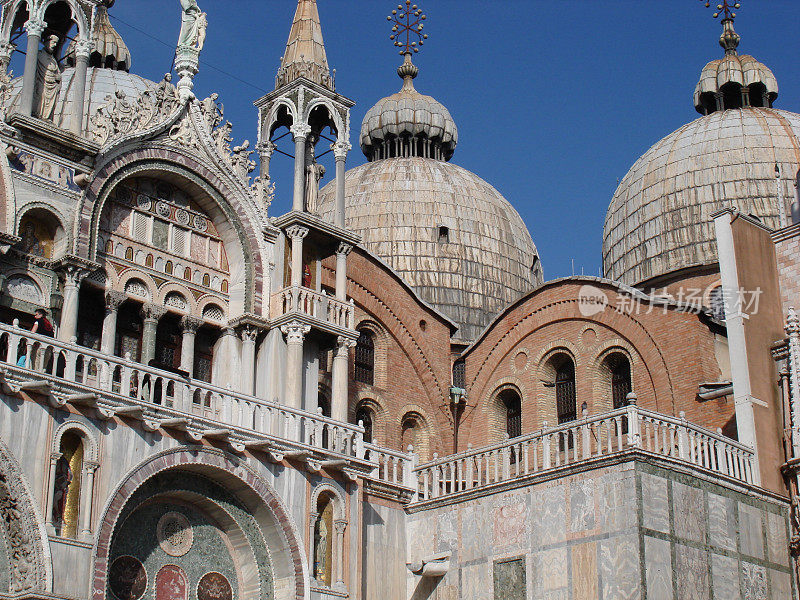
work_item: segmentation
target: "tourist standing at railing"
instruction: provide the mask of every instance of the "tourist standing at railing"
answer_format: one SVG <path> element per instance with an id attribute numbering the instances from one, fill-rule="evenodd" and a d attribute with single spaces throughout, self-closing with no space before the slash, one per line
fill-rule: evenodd
<path id="1" fill-rule="evenodd" d="M 43 309 L 37 309 L 34 314 L 34 322 L 31 331 L 40 335 L 48 337 L 54 337 L 54 329 L 52 324 L 47 317 L 47 312 Z"/>

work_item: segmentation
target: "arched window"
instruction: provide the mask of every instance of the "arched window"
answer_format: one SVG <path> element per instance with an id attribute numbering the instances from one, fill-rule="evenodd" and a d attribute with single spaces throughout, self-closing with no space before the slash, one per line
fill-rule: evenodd
<path id="1" fill-rule="evenodd" d="M 370 385 L 374 385 L 375 358 L 374 337 L 372 333 L 365 329 L 361 329 L 355 350 L 354 371 L 354 377 L 355 381 Z"/>
<path id="2" fill-rule="evenodd" d="M 611 374 L 611 392 L 614 409 L 621 408 L 627 405 L 627 396 L 632 391 L 631 370 L 630 362 L 627 357 L 620 353 L 615 353 L 608 358 L 608 363 Z"/>
<path id="3" fill-rule="evenodd" d="M 462 358 L 454 362 L 452 373 L 452 385 L 458 388 L 465 389 L 466 385 L 466 377 L 465 362 Z"/>
<path id="4" fill-rule="evenodd" d="M 366 405 L 362 405 L 357 408 L 355 416 L 356 425 L 357 424 L 361 423 L 365 429 L 364 436 L 364 441 L 367 443 L 373 443 L 373 419 L 372 412 Z"/>
<path id="5" fill-rule="evenodd" d="M 505 432 L 509 438 L 515 438 L 522 435 L 521 403 L 521 399 L 518 393 L 512 389 L 505 389 L 498 396 L 498 400 L 505 412 Z"/>
<path id="6" fill-rule="evenodd" d="M 573 421 L 577 418 L 575 374 L 575 368 L 574 364 L 570 358 L 565 356 L 556 368 L 555 388 L 556 392 L 556 403 L 558 423 L 561 424 Z"/>
<path id="7" fill-rule="evenodd" d="M 55 462 L 53 488 L 51 521 L 56 534 L 62 537 L 77 538 L 80 515 L 81 489 L 84 455 L 84 448 L 81 436 L 73 431 L 67 431 L 61 438 L 58 457 Z"/>

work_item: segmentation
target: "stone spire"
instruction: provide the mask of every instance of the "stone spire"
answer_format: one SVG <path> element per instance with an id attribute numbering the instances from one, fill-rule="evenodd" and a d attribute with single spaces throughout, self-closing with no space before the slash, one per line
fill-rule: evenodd
<path id="1" fill-rule="evenodd" d="M 297 79 L 303 77 L 330 90 L 334 90 L 334 82 L 331 76 L 327 60 L 322 31 L 316 0 L 298 0 L 298 5 L 290 32 L 286 48 L 276 79 L 276 89 Z"/>

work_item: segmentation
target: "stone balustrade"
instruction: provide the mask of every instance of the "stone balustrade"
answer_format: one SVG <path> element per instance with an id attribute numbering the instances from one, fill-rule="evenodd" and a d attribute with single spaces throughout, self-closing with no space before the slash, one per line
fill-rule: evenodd
<path id="1" fill-rule="evenodd" d="M 416 459 L 412 450 L 408 453 L 382 448 L 370 443 L 365 443 L 365 458 L 371 462 L 377 464 L 372 474 L 372 478 L 388 483 L 413 489 L 416 485 L 413 472 Z"/>
<path id="2" fill-rule="evenodd" d="M 569 466 L 633 450 L 676 460 L 749 484 L 754 483 L 755 457 L 752 449 L 722 435 L 686 421 L 682 412 L 680 418 L 663 415 L 632 405 L 590 417 L 551 428 L 546 426 L 542 430 L 493 445 L 440 458 L 412 469 L 417 481 L 417 501 L 430 500 L 476 489 L 485 488 Z"/>
<path id="3" fill-rule="evenodd" d="M 235 444 L 242 448 L 249 444 L 266 448 L 259 440 L 265 436 L 298 444 L 306 449 L 338 454 L 364 461 L 363 428 L 316 414 L 282 405 L 147 366 L 136 362 L 29 332 L 18 327 L 0 324 L 0 369 L 6 382 L 11 378 L 27 389 L 47 391 L 53 404 L 61 406 L 70 401 L 92 405 L 108 418 L 116 414 L 140 419 L 156 428 L 166 423 L 171 427 L 192 431 L 199 437 L 239 439 Z M 63 382 L 64 391 L 55 390 Z M 96 397 L 85 393 L 74 392 L 96 392 Z"/>
<path id="4" fill-rule="evenodd" d="M 337 328 L 350 330 L 354 329 L 354 307 L 352 299 L 348 302 L 338 300 L 324 291 L 318 292 L 302 286 L 291 286 L 274 293 L 271 305 L 271 319 L 277 320 L 287 316 L 295 316 L 299 315 L 309 317 L 318 322 L 331 325 Z"/>

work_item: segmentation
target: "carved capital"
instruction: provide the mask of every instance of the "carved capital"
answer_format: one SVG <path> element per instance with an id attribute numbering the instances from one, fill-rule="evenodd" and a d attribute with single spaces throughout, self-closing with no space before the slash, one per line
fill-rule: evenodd
<path id="1" fill-rule="evenodd" d="M 349 255 L 353 248 L 353 245 L 349 244 L 345 242 L 341 242 L 337 249 L 337 255 L 342 255 L 346 256 Z"/>
<path id="2" fill-rule="evenodd" d="M 5 62 L 3 63 L 8 64 L 13 53 L 17 47 L 14 43 L 4 43 L 0 45 L 0 62 Z"/>
<path id="3" fill-rule="evenodd" d="M 88 60 L 93 50 L 95 45 L 93 40 L 89 39 L 81 39 L 77 41 L 75 49 L 76 59 L 84 59 Z"/>
<path id="4" fill-rule="evenodd" d="M 344 534 L 348 524 L 348 522 L 344 520 L 335 520 L 334 522 L 334 526 L 336 533 L 340 535 Z"/>
<path id="5" fill-rule="evenodd" d="M 243 325 L 239 331 L 241 338 L 243 342 L 255 342 L 260 332 L 259 328 L 255 327 L 251 325 Z"/>
<path id="6" fill-rule="evenodd" d="M 106 310 L 116 312 L 125 301 L 127 299 L 127 295 L 122 292 L 112 290 L 107 292 L 105 296 L 106 306 Z"/>
<path id="7" fill-rule="evenodd" d="M 65 287 L 70 287 L 75 288 L 79 287 L 81 283 L 90 273 L 88 270 L 76 265 L 67 265 L 61 268 L 61 273 L 64 278 Z"/>
<path id="8" fill-rule="evenodd" d="M 281 331 L 286 337 L 287 344 L 302 344 L 306 335 L 310 332 L 311 328 L 310 326 L 303 324 L 297 321 L 293 321 L 281 327 Z"/>
<path id="9" fill-rule="evenodd" d="M 270 159 L 277 148 L 277 146 L 274 142 L 270 141 L 266 141 L 258 144 L 256 148 L 260 157 L 263 159 Z"/>
<path id="10" fill-rule="evenodd" d="M 158 321 L 168 312 L 166 308 L 162 306 L 146 303 L 141 307 L 141 314 L 142 318 L 146 321 Z"/>
<path id="11" fill-rule="evenodd" d="M 294 239 L 302 239 L 306 237 L 309 233 L 309 229 L 305 227 L 298 225 L 293 225 L 286 229 L 286 234 L 289 238 Z"/>
<path id="12" fill-rule="evenodd" d="M 346 160 L 348 154 L 352 147 L 350 143 L 346 141 L 341 140 L 331 144 L 330 148 L 334 152 L 335 161 Z"/>
<path id="13" fill-rule="evenodd" d="M 47 25 L 45 22 L 37 19 L 31 19 L 25 22 L 24 27 L 26 31 L 28 36 L 41 37 Z"/>
<path id="14" fill-rule="evenodd" d="M 356 346 L 357 342 L 351 338 L 339 336 L 336 343 L 336 357 L 347 357 L 350 349 Z"/>
<path id="15" fill-rule="evenodd" d="M 308 124 L 302 123 L 297 123 L 290 128 L 290 130 L 296 142 L 297 138 L 307 139 L 311 132 L 311 128 Z"/>
<path id="16" fill-rule="evenodd" d="M 203 320 L 187 315 L 186 315 L 181 318 L 180 323 L 181 328 L 184 334 L 195 334 L 198 330 L 203 324 Z"/>

